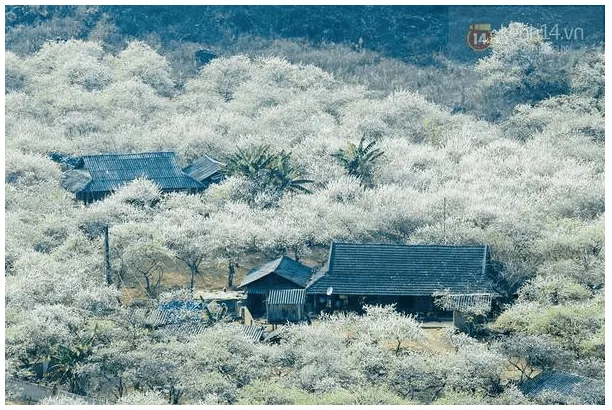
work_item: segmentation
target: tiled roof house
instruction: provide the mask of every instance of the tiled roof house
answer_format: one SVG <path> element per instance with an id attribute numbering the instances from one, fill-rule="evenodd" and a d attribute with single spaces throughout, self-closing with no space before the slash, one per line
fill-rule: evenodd
<path id="1" fill-rule="evenodd" d="M 494 293 L 491 282 L 488 278 L 490 269 L 490 254 L 489 247 L 485 245 L 464 245 L 458 246 L 436 245 L 357 244 L 335 242 L 331 244 L 327 266 L 323 271 L 315 276 L 306 288 L 306 293 L 313 296 L 314 309 L 347 307 L 357 308 L 364 303 L 398 303 L 398 308 L 418 312 L 428 312 L 434 310 L 433 296 L 438 292 L 445 292 L 456 297 L 462 297 L 470 295 L 490 295 Z M 479 300 L 484 298 L 469 298 L 473 300 Z M 483 300 L 491 301 L 490 296 Z"/>
<path id="2" fill-rule="evenodd" d="M 64 173 L 62 177 L 62 186 L 75 194 L 77 199 L 89 203 L 103 198 L 127 183 L 139 178 L 145 178 L 156 183 L 163 192 L 176 191 L 186 191 L 195 192 L 206 188 L 203 184 L 183 172 L 177 163 L 175 153 L 171 152 L 151 152 L 147 153 L 87 155 L 80 160 L 75 168 Z"/>

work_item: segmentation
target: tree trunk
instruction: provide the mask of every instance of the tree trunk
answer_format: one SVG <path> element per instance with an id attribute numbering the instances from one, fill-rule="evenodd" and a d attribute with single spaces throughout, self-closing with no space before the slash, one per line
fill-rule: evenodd
<path id="1" fill-rule="evenodd" d="M 297 245 L 295 246 L 294 246 L 292 250 L 293 250 L 296 263 L 297 261 L 298 263 L 300 259 L 299 250 L 299 246 Z"/>
<path id="2" fill-rule="evenodd" d="M 109 236 L 109 228 L 107 224 L 104 228 L 104 265 L 106 284 L 108 285 L 112 285 L 112 272 L 110 260 Z"/>
<path id="3" fill-rule="evenodd" d="M 145 280 L 145 288 L 147 293 L 149 297 L 153 297 L 153 293 L 151 287 L 149 276 L 145 274 L 143 276 Z"/>
<path id="4" fill-rule="evenodd" d="M 235 264 L 233 261 L 229 261 L 228 264 L 228 274 L 227 289 L 231 289 L 233 285 L 233 280 L 235 273 Z"/>
<path id="5" fill-rule="evenodd" d="M 193 262 L 191 260 L 188 264 L 188 266 L 190 270 L 190 289 L 192 293 L 194 289 L 194 283 L 196 274 L 200 273 L 198 271 L 197 265 Z"/>

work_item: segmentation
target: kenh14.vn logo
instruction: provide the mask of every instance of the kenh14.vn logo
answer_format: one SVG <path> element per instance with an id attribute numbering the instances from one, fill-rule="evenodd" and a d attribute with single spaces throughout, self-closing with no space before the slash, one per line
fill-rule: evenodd
<path id="1" fill-rule="evenodd" d="M 472 24 L 469 26 L 469 30 L 467 34 L 467 42 L 470 47 L 471 48 L 476 51 L 483 51 L 489 48 L 491 44 L 492 34 L 491 24 Z"/>

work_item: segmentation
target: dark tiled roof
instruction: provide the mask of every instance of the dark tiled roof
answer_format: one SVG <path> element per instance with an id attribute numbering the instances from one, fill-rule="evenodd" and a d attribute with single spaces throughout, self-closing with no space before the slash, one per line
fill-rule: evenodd
<path id="1" fill-rule="evenodd" d="M 312 274 L 312 269 L 288 257 L 284 256 L 282 257 L 267 263 L 247 275 L 243 280 L 239 287 L 244 287 L 273 273 L 301 287 L 306 287 Z"/>
<path id="2" fill-rule="evenodd" d="M 305 302 L 305 289 L 287 289 L 283 290 L 271 290 L 268 295 L 267 302 L 268 305 L 303 305 Z"/>
<path id="3" fill-rule="evenodd" d="M 602 394 L 604 390 L 604 382 L 602 381 L 568 373 L 559 371 L 548 370 L 543 372 L 535 378 L 524 383 L 521 388 L 526 395 L 533 396 L 537 396 L 548 391 L 556 394 L 570 401 L 579 401 L 584 404 L 604 404 L 599 402 L 603 399 Z"/>
<path id="4" fill-rule="evenodd" d="M 425 296 L 441 290 L 449 290 L 453 293 L 484 293 L 492 291 L 490 284 L 485 277 L 488 246 L 399 245 L 381 244 L 360 244 L 332 243 L 326 274 L 306 288 L 308 294 L 323 294 L 331 286 L 334 294 L 361 295 L 396 295 Z"/>
<path id="5" fill-rule="evenodd" d="M 199 189 L 203 187 L 201 183 L 182 172 L 177 162 L 174 152 L 154 152 L 150 153 L 122 154 L 107 154 L 83 156 L 83 169 L 89 172 L 92 181 L 79 192 L 112 192 L 124 184 L 141 177 L 154 181 L 163 190 Z"/>
<path id="6" fill-rule="evenodd" d="M 248 284 L 246 286 L 246 294 L 259 294 L 263 295 L 268 293 L 272 290 L 282 290 L 295 289 L 297 285 L 288 283 L 271 283 L 261 285 L 255 284 L 252 285 Z"/>
<path id="7" fill-rule="evenodd" d="M 203 156 L 195 161 L 187 167 L 183 169 L 183 172 L 188 175 L 192 178 L 200 182 L 202 182 L 219 172 L 224 164 L 211 158 L 207 156 Z"/>

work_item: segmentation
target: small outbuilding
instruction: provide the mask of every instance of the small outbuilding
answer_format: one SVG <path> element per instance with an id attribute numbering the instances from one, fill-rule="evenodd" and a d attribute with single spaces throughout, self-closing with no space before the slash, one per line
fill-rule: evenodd
<path id="1" fill-rule="evenodd" d="M 199 158 L 183 169 L 183 172 L 202 184 L 207 187 L 211 184 L 219 182 L 223 179 L 222 168 L 226 165 L 206 155 Z"/>
<path id="2" fill-rule="evenodd" d="M 194 293 L 194 298 L 201 301 L 206 305 L 213 302 L 222 307 L 227 312 L 225 313 L 235 319 L 240 316 L 240 310 L 243 305 L 244 294 L 241 292 L 231 291 L 227 291 L 202 291 Z"/>
<path id="3" fill-rule="evenodd" d="M 284 256 L 265 264 L 249 273 L 243 280 L 238 289 L 245 291 L 247 296 L 246 305 L 253 316 L 260 317 L 266 314 L 266 302 L 269 298 L 270 292 L 278 290 L 299 289 L 305 289 L 311 278 L 313 273 L 313 269 L 296 261 L 288 257 Z"/>
<path id="4" fill-rule="evenodd" d="M 305 304 L 306 296 L 305 289 L 276 289 L 269 292 L 266 302 L 266 318 L 268 323 L 274 324 L 292 322 L 294 323 L 306 320 Z"/>

